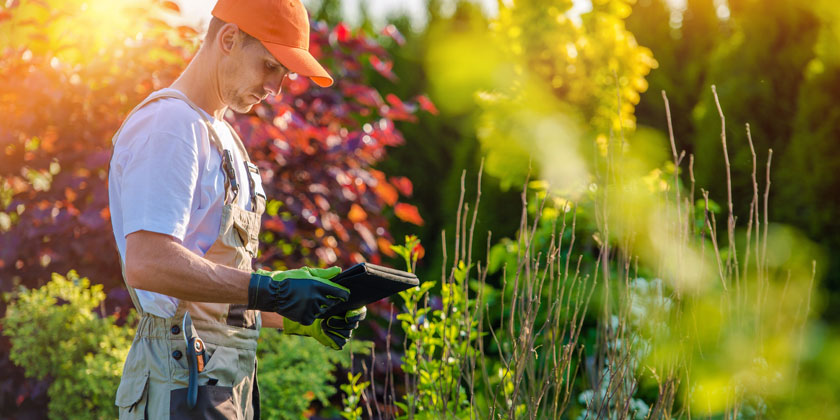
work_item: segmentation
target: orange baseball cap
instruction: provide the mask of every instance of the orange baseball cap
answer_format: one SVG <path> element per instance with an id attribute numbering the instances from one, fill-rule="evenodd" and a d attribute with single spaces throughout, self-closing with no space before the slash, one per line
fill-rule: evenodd
<path id="1" fill-rule="evenodd" d="M 309 77 L 319 86 L 327 87 L 333 84 L 333 79 L 309 52 L 309 39 L 310 27 L 307 11 L 299 0 L 218 0 L 211 14 L 228 23 L 233 23 L 246 33 L 260 41 L 272 55 L 292 72 Z"/>

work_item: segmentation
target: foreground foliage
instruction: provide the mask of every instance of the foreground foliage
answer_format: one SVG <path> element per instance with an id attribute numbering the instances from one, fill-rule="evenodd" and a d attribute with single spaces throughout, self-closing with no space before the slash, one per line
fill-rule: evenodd
<path id="1" fill-rule="evenodd" d="M 3 323 L 3 334 L 9 337 L 12 345 L 9 357 L 16 364 L 23 367 L 27 377 L 42 379 L 49 377 L 53 380 L 49 387 L 49 418 L 100 419 L 114 418 L 117 413 L 114 396 L 134 332 L 130 325 L 118 325 L 114 316 L 102 317 L 96 311 L 102 307 L 105 297 L 102 284 L 91 285 L 89 280 L 71 271 L 66 277 L 54 273 L 51 281 L 41 288 L 32 290 L 22 289 L 8 308 Z"/>
<path id="2" fill-rule="evenodd" d="M 826 374 L 800 377 L 804 359 L 816 363 L 805 345 L 814 316 L 811 304 L 816 285 L 816 251 L 812 243 L 788 228 L 770 225 L 758 192 L 761 185 L 765 203 L 769 196 L 769 183 L 755 180 L 746 229 L 736 231 L 733 199 L 727 203 L 728 212 L 712 213 L 707 191 L 696 202 L 694 183 L 683 185 L 675 169 L 669 174 L 661 168 L 650 176 L 632 172 L 638 151 L 608 145 L 604 173 L 598 174 L 593 193 L 577 206 L 541 188 L 522 194 L 523 208 L 519 236 L 490 252 L 490 262 L 472 262 L 473 225 L 480 202 L 477 196 L 471 216 L 463 197 L 456 213 L 459 228 L 450 247 L 456 261 L 443 268 L 440 293 L 429 282 L 401 294 L 406 304 L 398 316 L 405 336 L 405 396 L 397 411 L 383 410 L 377 417 L 393 418 L 594 419 L 694 418 L 721 416 L 728 418 L 803 418 L 795 408 L 805 402 L 832 410 L 838 409 L 819 392 L 808 395 L 802 390 L 823 388 L 808 382 L 816 376 L 823 385 L 833 383 Z M 594 259 L 586 259 L 574 234 L 589 233 L 597 246 Z M 415 238 L 395 250 L 414 266 Z M 501 270 L 501 292 L 486 284 L 489 272 Z M 595 219 L 594 232 L 576 225 L 578 216 Z M 682 166 L 681 155 L 673 148 L 673 169 Z M 726 158 L 726 136 L 720 137 Z M 377 400 L 378 396 L 366 392 L 366 399 Z"/>
<path id="3" fill-rule="evenodd" d="M 343 351 L 331 351 L 313 339 L 297 336 L 286 336 L 276 331 L 264 330 L 261 334 L 258 350 L 261 405 L 261 413 L 264 418 L 279 419 L 301 419 L 315 401 L 326 407 L 330 406 L 330 399 L 336 392 L 334 373 L 337 367 L 345 369 L 350 367 L 351 356 L 353 352 L 364 354 L 369 348 L 369 343 L 357 340 L 351 341 Z"/>
<path id="4" fill-rule="evenodd" d="M 667 134 L 661 90 L 667 90 L 671 104 L 676 145 L 695 155 L 697 184 L 706 187 L 713 201 L 726 202 L 725 164 L 720 155 L 718 116 L 709 84 L 717 85 L 722 106 L 731 122 L 727 130 L 730 146 L 733 196 L 740 197 L 752 195 L 752 159 L 744 124 L 750 123 L 755 150 L 764 162 L 766 150 L 774 149 L 773 193 L 769 202 L 773 219 L 795 227 L 836 254 L 840 251 L 840 228 L 836 216 L 840 210 L 837 174 L 840 164 L 834 145 L 840 129 L 840 115 L 837 111 L 834 92 L 840 88 L 840 59 L 836 46 L 840 37 L 840 9 L 834 0 L 799 2 L 784 0 L 730 0 L 723 2 L 712 0 L 689 0 L 674 11 L 666 0 L 637 1 L 626 23 L 641 44 L 650 48 L 661 65 L 647 77 L 651 88 L 644 96 L 635 113 L 639 123 Z M 837 322 L 840 314 L 840 259 L 833 258 L 817 269 L 823 274 L 827 290 L 824 318 Z M 735 207 L 735 216 L 740 220 L 749 220 L 749 206 Z"/>

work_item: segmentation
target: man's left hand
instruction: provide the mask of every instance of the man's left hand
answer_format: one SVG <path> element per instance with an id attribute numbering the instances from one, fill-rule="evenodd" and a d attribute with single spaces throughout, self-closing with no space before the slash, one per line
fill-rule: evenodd
<path id="1" fill-rule="evenodd" d="M 335 350 L 339 350 L 343 348 L 352 335 L 352 331 L 359 327 L 359 322 L 365 319 L 366 313 L 366 307 L 362 307 L 357 309 L 347 311 L 346 313 L 332 316 L 325 319 L 316 319 L 314 323 L 306 326 L 288 319 L 284 319 L 284 328 L 283 333 L 291 335 L 297 335 L 313 337 L 322 344 Z"/>

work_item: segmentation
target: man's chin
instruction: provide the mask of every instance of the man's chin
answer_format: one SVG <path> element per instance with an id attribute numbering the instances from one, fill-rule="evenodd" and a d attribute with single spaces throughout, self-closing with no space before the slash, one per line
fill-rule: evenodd
<path id="1" fill-rule="evenodd" d="M 240 104 L 230 105 L 229 108 L 238 113 L 248 113 L 253 107 L 253 106 L 257 104 L 253 103 L 255 104 Z"/>

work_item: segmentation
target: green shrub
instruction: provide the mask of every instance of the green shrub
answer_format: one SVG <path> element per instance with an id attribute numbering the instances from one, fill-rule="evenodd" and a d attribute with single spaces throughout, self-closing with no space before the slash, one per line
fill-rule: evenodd
<path id="1" fill-rule="evenodd" d="M 362 418 L 362 407 L 359 406 L 363 396 L 370 382 L 359 382 L 362 376 L 361 372 L 354 374 L 351 371 L 347 376 L 347 383 L 340 386 L 345 395 L 342 398 L 343 409 L 340 415 L 347 420 L 358 420 Z"/>
<path id="2" fill-rule="evenodd" d="M 305 419 L 304 412 L 316 400 L 325 406 L 329 406 L 329 398 L 336 392 L 334 371 L 337 365 L 347 369 L 350 365 L 350 353 L 364 353 L 371 347 L 368 342 L 353 340 L 341 351 L 332 351 L 311 338 L 296 336 L 287 336 L 272 330 L 262 330 L 257 353 L 259 360 L 259 377 L 262 417 L 272 419 Z"/>
<path id="3" fill-rule="evenodd" d="M 397 315 L 405 335 L 403 363 L 402 368 L 406 375 L 406 386 L 405 403 L 395 403 L 409 419 L 418 418 L 451 417 L 463 418 L 469 416 L 470 400 L 464 385 L 475 379 L 465 372 L 475 353 L 473 348 L 479 335 L 476 329 L 478 321 L 468 316 L 475 301 L 467 296 L 468 275 L 471 267 L 459 259 L 448 280 L 442 282 L 440 289 L 441 309 L 433 309 L 427 305 L 430 292 L 436 285 L 436 281 L 425 281 L 418 286 L 398 293 L 405 303 L 405 311 Z M 391 246 L 393 250 L 404 259 L 408 270 L 413 271 L 419 256 L 418 251 L 421 242 L 414 236 L 407 236 L 405 245 Z"/>
<path id="4" fill-rule="evenodd" d="M 134 332 L 133 328 L 116 326 L 114 317 L 102 317 L 93 311 L 106 299 L 102 285 L 90 285 L 88 278 L 81 278 L 72 270 L 65 277 L 54 273 L 50 282 L 38 289 L 22 289 L 8 307 L 4 322 L 3 334 L 11 338 L 10 358 L 15 364 L 24 367 L 26 376 L 41 379 L 48 377 L 54 379 L 47 393 L 50 398 L 48 409 L 50 418 L 97 419 L 114 418 L 117 412 L 114 399 L 122 369 Z"/>

